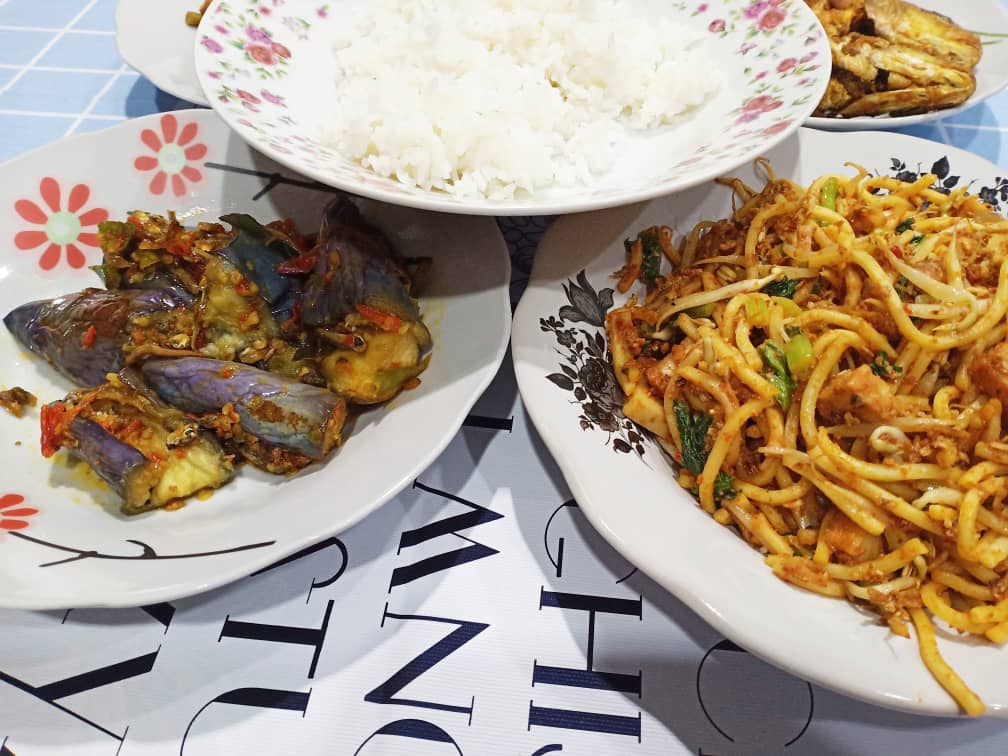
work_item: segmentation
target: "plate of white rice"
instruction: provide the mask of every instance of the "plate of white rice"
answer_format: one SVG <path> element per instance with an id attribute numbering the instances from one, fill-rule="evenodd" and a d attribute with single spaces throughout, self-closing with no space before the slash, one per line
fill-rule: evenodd
<path id="1" fill-rule="evenodd" d="M 821 27 L 803 0 L 726 0 L 655 2 L 640 0 L 366 0 L 216 0 L 197 29 L 196 68 L 205 96 L 230 127 L 260 152 L 324 184 L 396 204 L 457 213 L 507 215 L 568 213 L 630 203 L 677 191 L 730 172 L 789 136 L 810 114 L 821 97 L 830 75 L 830 51 Z"/>

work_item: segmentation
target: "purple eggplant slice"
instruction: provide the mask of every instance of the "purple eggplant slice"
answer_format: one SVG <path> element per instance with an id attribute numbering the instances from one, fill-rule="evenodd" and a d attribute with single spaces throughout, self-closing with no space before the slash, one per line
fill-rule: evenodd
<path id="1" fill-rule="evenodd" d="M 414 321 L 419 319 L 419 310 L 410 295 L 410 278 L 387 238 L 364 220 L 356 206 L 346 198 L 336 199 L 327 209 L 319 236 L 319 248 L 315 266 L 305 286 L 301 321 L 308 327 L 324 327 L 340 323 L 346 316 L 357 313 L 357 306 L 361 305 L 392 314 L 403 320 Z"/>
<path id="2" fill-rule="evenodd" d="M 297 256 L 299 252 L 284 233 L 263 225 L 247 214 L 236 213 L 221 216 L 221 220 L 231 225 L 234 237 L 230 244 L 219 252 L 229 260 L 258 286 L 260 296 L 272 306 L 287 300 L 292 290 L 299 287 L 300 281 L 278 273 L 277 268 L 288 259 Z"/>
<path id="3" fill-rule="evenodd" d="M 301 320 L 315 335 L 322 346 L 318 359 L 319 369 L 329 388 L 357 404 L 370 404 L 388 400 L 417 377 L 427 366 L 432 346 L 431 334 L 421 319 L 417 302 L 412 298 L 410 276 L 387 238 L 364 220 L 356 206 L 344 197 L 328 206 L 320 233 L 315 266 L 305 285 Z"/>
<path id="4" fill-rule="evenodd" d="M 278 322 L 290 317 L 300 296 L 302 281 L 282 275 L 277 268 L 287 260 L 300 254 L 297 244 L 307 244 L 290 223 L 280 222 L 264 226 L 247 214 L 236 213 L 222 216 L 219 220 L 231 226 L 230 230 L 220 223 L 200 223 L 194 228 L 183 227 L 171 212 L 166 216 L 137 211 L 130 215 L 128 222 L 108 221 L 99 225 L 99 240 L 104 254 L 100 273 L 109 288 L 139 288 L 156 279 L 167 277 L 194 294 L 202 293 L 207 283 L 203 276 L 207 267 L 216 257 L 232 275 L 228 285 L 242 287 L 247 295 L 250 289 L 263 300 Z"/>
<path id="5" fill-rule="evenodd" d="M 201 293 L 195 312 L 196 350 L 209 357 L 224 360 L 236 360 L 246 364 L 254 364 L 268 358 L 281 345 L 274 343 L 281 334 L 267 302 L 260 296 L 258 286 L 244 275 L 230 260 L 222 256 L 214 256 L 207 259 L 200 285 Z"/>
<path id="6" fill-rule="evenodd" d="M 128 222 L 108 221 L 99 226 L 99 239 L 103 251 L 102 278 L 110 289 L 142 288 L 169 282 L 189 293 L 196 301 L 191 325 L 170 348 L 191 350 L 213 358 L 257 365 L 273 358 L 293 372 L 300 368 L 291 357 L 293 350 L 284 339 L 277 324 L 292 317 L 302 282 L 279 274 L 276 267 L 299 252 L 287 232 L 261 224 L 245 214 L 224 215 L 221 220 L 232 225 L 231 231 L 220 223 L 200 223 L 194 228 L 184 228 L 172 214 L 162 216 L 138 211 L 130 214 Z"/>
<path id="7" fill-rule="evenodd" d="M 414 323 L 404 323 L 399 330 L 389 332 L 378 329 L 354 327 L 352 333 L 366 342 L 363 349 L 334 348 L 326 351 L 318 358 L 318 368 L 329 389 L 357 404 L 366 405 L 387 401 L 407 387 L 418 382 L 417 378 L 428 366 L 431 341 L 429 333 L 421 321 Z"/>
<path id="8" fill-rule="evenodd" d="M 180 302 L 188 303 L 194 300 L 193 296 L 183 284 L 166 273 L 157 273 L 146 279 L 139 280 L 132 284 L 122 288 L 137 289 L 150 289 L 168 291 L 172 293 Z"/>
<path id="9" fill-rule="evenodd" d="M 144 381 L 164 402 L 185 412 L 200 416 L 203 424 L 214 429 L 219 436 L 232 442 L 250 462 L 272 472 L 290 472 L 322 459 L 341 442 L 347 409 L 344 399 L 327 390 L 248 366 L 199 357 L 183 357 L 176 359 L 150 359 L 140 367 Z"/>
<path id="10" fill-rule="evenodd" d="M 300 254 L 290 237 L 284 232 L 272 226 L 264 226 L 247 214 L 231 214 L 221 216 L 221 220 L 233 226 L 234 240 L 219 253 L 246 275 L 257 286 L 259 295 L 267 302 L 274 320 L 280 323 L 293 317 L 301 302 L 303 281 L 298 278 L 281 274 L 278 270 L 286 261 Z"/>
<path id="11" fill-rule="evenodd" d="M 124 364 L 124 347 L 130 339 L 131 327 L 143 318 L 150 320 L 168 316 L 189 304 L 189 297 L 172 288 L 160 288 L 129 290 L 106 290 L 90 288 L 54 299 L 30 302 L 17 307 L 5 316 L 4 323 L 10 332 L 29 350 L 47 360 L 54 368 L 80 386 L 96 386 L 103 383 L 107 374 L 118 371 Z M 139 322 L 148 325 L 144 319 Z"/>
<path id="12" fill-rule="evenodd" d="M 147 458 L 135 448 L 119 440 L 96 422 L 76 416 L 69 425 L 69 436 L 76 444 L 72 453 L 88 464 L 101 479 L 105 481 L 124 502 L 124 511 L 142 511 L 137 502 L 148 502 L 151 483 L 145 480 L 149 473 L 151 464 Z"/>
<path id="13" fill-rule="evenodd" d="M 166 405 L 146 390 L 139 391 L 113 375 L 107 383 L 93 390 L 72 392 L 62 401 L 46 405 L 41 412 L 43 454 L 50 457 L 59 447 L 82 459 L 122 498 L 122 512 L 136 514 L 182 500 L 200 491 L 220 487 L 233 477 L 234 467 L 214 436 L 202 430 L 181 412 Z"/>

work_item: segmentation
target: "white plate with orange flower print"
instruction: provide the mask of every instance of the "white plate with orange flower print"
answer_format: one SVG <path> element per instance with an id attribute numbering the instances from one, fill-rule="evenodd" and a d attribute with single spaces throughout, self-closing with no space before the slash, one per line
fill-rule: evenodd
<path id="1" fill-rule="evenodd" d="M 197 31 L 185 23 L 186 13 L 200 9 L 203 0 L 119 0 L 115 15 L 116 42 L 120 57 L 163 91 L 199 106 L 208 104 L 197 78 L 193 56 L 193 46 Z"/>
<path id="2" fill-rule="evenodd" d="M 142 605 L 198 593 L 242 577 L 352 525 L 403 489 L 442 452 L 498 369 L 506 347 L 510 327 L 509 256 L 498 228 L 491 218 L 441 216 L 360 199 L 363 215 L 384 231 L 405 255 L 433 256 L 430 280 L 421 296 L 421 310 L 434 338 L 433 358 L 418 387 L 358 419 L 344 445 L 325 462 L 288 479 L 245 470 L 208 500 L 192 499 L 182 509 L 127 516 L 120 513 L 118 498 L 81 464 L 74 465 L 61 455 L 45 460 L 40 453 L 39 408 L 29 409 L 20 420 L 0 409 L 0 606 L 24 609 Z M 124 219 L 131 210 L 176 211 L 184 224 L 215 220 L 225 212 L 247 212 L 263 222 L 290 216 L 305 232 L 317 230 L 323 208 L 336 192 L 300 176 L 253 152 L 209 110 L 189 110 L 131 120 L 102 132 L 71 137 L 0 166 L 0 215 L 9 251 L 0 265 L 0 317 L 26 301 L 48 298 L 102 284 L 90 267 L 101 261 L 96 225 L 107 219 Z M 29 352 L 0 324 L 0 391 L 19 385 L 38 396 L 40 405 L 61 398 L 74 386 Z"/>

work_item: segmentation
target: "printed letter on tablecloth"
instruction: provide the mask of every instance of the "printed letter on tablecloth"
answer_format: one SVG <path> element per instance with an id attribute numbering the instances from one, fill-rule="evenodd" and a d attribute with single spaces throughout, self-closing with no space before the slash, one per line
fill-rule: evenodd
<path id="1" fill-rule="evenodd" d="M 216 703 L 234 705 L 283 710 L 298 711 L 304 716 L 309 702 L 310 690 L 306 692 L 249 687 L 232 690 L 222 694 L 207 703 L 195 714 L 187 727 L 180 746 L 180 756 L 183 754 L 186 742 L 193 725 L 198 717 L 208 708 Z"/>
<path id="2" fill-rule="evenodd" d="M 628 599 L 548 591 L 542 588 L 540 606 L 588 611 L 587 663 L 585 669 L 540 665 L 536 659 L 533 666 L 533 685 L 542 684 L 617 691 L 641 696 L 641 672 L 634 675 L 596 671 L 593 666 L 596 616 L 599 612 L 642 618 L 642 598 Z M 528 727 L 539 726 L 590 731 L 630 736 L 641 738 L 641 714 L 634 717 L 537 706 L 531 700 Z"/>
<path id="3" fill-rule="evenodd" d="M 336 548 L 340 554 L 340 566 L 327 578 L 320 581 L 315 577 L 312 582 L 308 592 L 308 601 L 313 590 L 330 586 L 338 580 L 346 570 L 349 564 L 349 552 L 341 539 L 334 537 L 330 537 L 280 560 L 273 564 L 254 573 L 253 576 L 257 576 L 277 568 L 296 561 L 332 547 Z"/>
<path id="4" fill-rule="evenodd" d="M 150 672 L 160 651 L 160 646 L 154 652 L 106 666 L 40 686 L 35 686 L 0 671 L 0 681 L 13 686 L 43 701 L 105 734 L 120 741 L 123 737 L 58 703 L 58 700 L 87 691 L 115 683 Z"/>
<path id="5" fill-rule="evenodd" d="M 471 508 L 472 512 L 453 516 L 412 530 L 404 531 L 400 536 L 399 553 L 405 548 L 415 546 L 438 537 L 451 534 L 461 538 L 456 531 L 463 530 L 500 519 L 504 516 L 465 499 L 425 485 L 415 480 L 414 487 L 460 503 Z M 471 545 L 436 556 L 420 560 L 412 564 L 394 569 L 391 577 L 390 589 L 416 580 L 431 574 L 462 564 L 474 561 L 500 553 L 496 550 L 474 541 L 470 541 Z"/>
<path id="6" fill-rule="evenodd" d="M 457 625 L 456 629 L 403 666 L 383 683 L 365 695 L 364 700 L 371 703 L 407 705 L 431 709 L 472 715 L 472 704 L 464 706 L 441 704 L 409 699 L 394 698 L 402 689 L 478 635 L 490 625 L 482 623 L 461 621 L 453 619 L 429 616 L 396 614 L 388 612 L 387 606 L 383 616 L 382 626 L 386 618 L 436 622 Z"/>
<path id="7" fill-rule="evenodd" d="M 227 637 L 281 643 L 308 645 L 314 647 L 314 652 L 307 675 L 309 679 L 313 678 L 328 628 L 334 601 L 329 599 L 320 628 L 306 628 L 239 621 L 226 617 L 219 640 Z"/>
<path id="8" fill-rule="evenodd" d="M 433 743 L 444 743 L 454 747 L 445 751 L 447 753 L 456 753 L 460 756 L 464 756 L 462 750 L 453 738 L 440 727 L 424 720 L 410 719 L 403 719 L 394 721 L 381 727 L 368 737 L 354 753 L 354 756 L 366 756 L 365 747 L 377 738 L 390 737 L 401 737 Z M 375 742 L 378 750 L 374 752 L 375 756 L 390 753 L 389 749 L 381 749 L 380 740 Z"/>

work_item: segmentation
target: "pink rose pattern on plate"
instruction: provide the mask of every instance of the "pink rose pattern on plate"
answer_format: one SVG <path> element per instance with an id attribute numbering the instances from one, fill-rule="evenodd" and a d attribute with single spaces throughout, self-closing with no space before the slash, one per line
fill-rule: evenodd
<path id="1" fill-rule="evenodd" d="M 298 135 L 296 122 L 285 114 L 286 105 L 282 83 L 287 64 L 320 25 L 335 17 L 328 5 L 307 0 L 224 0 L 212 6 L 213 22 L 201 41 L 213 60 L 204 75 L 220 83 L 215 96 L 246 137 L 272 150 L 278 157 L 296 155 L 297 164 L 320 172 L 335 182 L 372 186 L 400 194 L 419 194 L 423 191 L 371 173 L 365 168 L 343 162 L 330 150 Z M 803 0 L 674 0 L 664 6 L 681 13 L 696 28 L 729 42 L 743 68 L 746 84 L 744 97 L 730 113 L 727 134 L 721 136 L 719 145 L 704 145 L 672 167 L 708 172 L 729 161 L 750 156 L 766 145 L 766 140 L 787 130 L 803 117 L 822 75 L 812 74 L 830 61 L 821 59 L 822 29 L 808 13 Z M 594 192 L 593 196 L 617 196 L 627 191 L 624 187 Z M 657 182 L 657 186 L 675 186 L 679 177 L 672 175 Z"/>
<path id="2" fill-rule="evenodd" d="M 814 94 L 808 91 L 815 83 L 815 78 L 807 74 L 820 68 L 817 50 L 809 49 L 820 41 L 822 32 L 816 25 L 799 28 L 798 23 L 790 18 L 791 0 L 745 0 L 739 2 L 723 4 L 721 13 L 706 25 L 709 32 L 724 38 L 730 35 L 741 39 L 735 54 L 753 61 L 743 69 L 750 87 L 748 96 L 732 113 L 735 120 L 729 143 L 719 149 L 698 150 L 698 154 L 681 161 L 678 167 L 699 167 L 712 158 L 719 159 L 749 150 L 753 138 L 769 138 L 788 129 L 796 120 L 792 110 L 807 105 Z M 692 16 L 707 16 L 713 12 L 709 3 L 700 3 L 693 8 Z M 755 121 L 760 127 L 748 127 Z"/>
<path id="3" fill-rule="evenodd" d="M 294 40 L 306 40 L 311 27 L 309 20 L 285 12 L 286 0 L 253 0 L 245 3 L 221 2 L 213 8 L 214 22 L 209 32 L 203 34 L 200 42 L 206 50 L 221 57 L 219 70 L 212 73 L 211 78 L 222 80 L 237 76 L 265 81 L 283 78 L 292 55 L 290 47 L 275 38 L 275 33 L 293 34 Z M 234 102 L 256 113 L 263 102 L 283 107 L 283 98 L 264 89 L 254 95 L 248 89 L 222 86 L 215 95 L 223 102 Z M 327 6 L 319 6 L 319 14 L 327 13 Z M 279 20 L 280 29 L 273 28 Z M 235 5 L 241 6 L 237 11 Z"/>
<path id="4" fill-rule="evenodd" d="M 37 265 L 44 271 L 51 271 L 65 258 L 66 264 L 73 269 L 81 269 L 87 265 L 87 258 L 80 245 L 98 248 L 97 224 L 109 218 L 108 210 L 100 208 L 84 209 L 90 197 L 91 189 L 83 183 L 75 183 L 69 188 L 64 209 L 60 183 L 54 178 L 48 176 L 41 179 L 38 191 L 42 201 L 41 205 L 33 199 L 23 198 L 15 201 L 14 210 L 21 219 L 35 227 L 18 231 L 14 238 L 14 246 L 21 251 L 42 250 Z"/>

